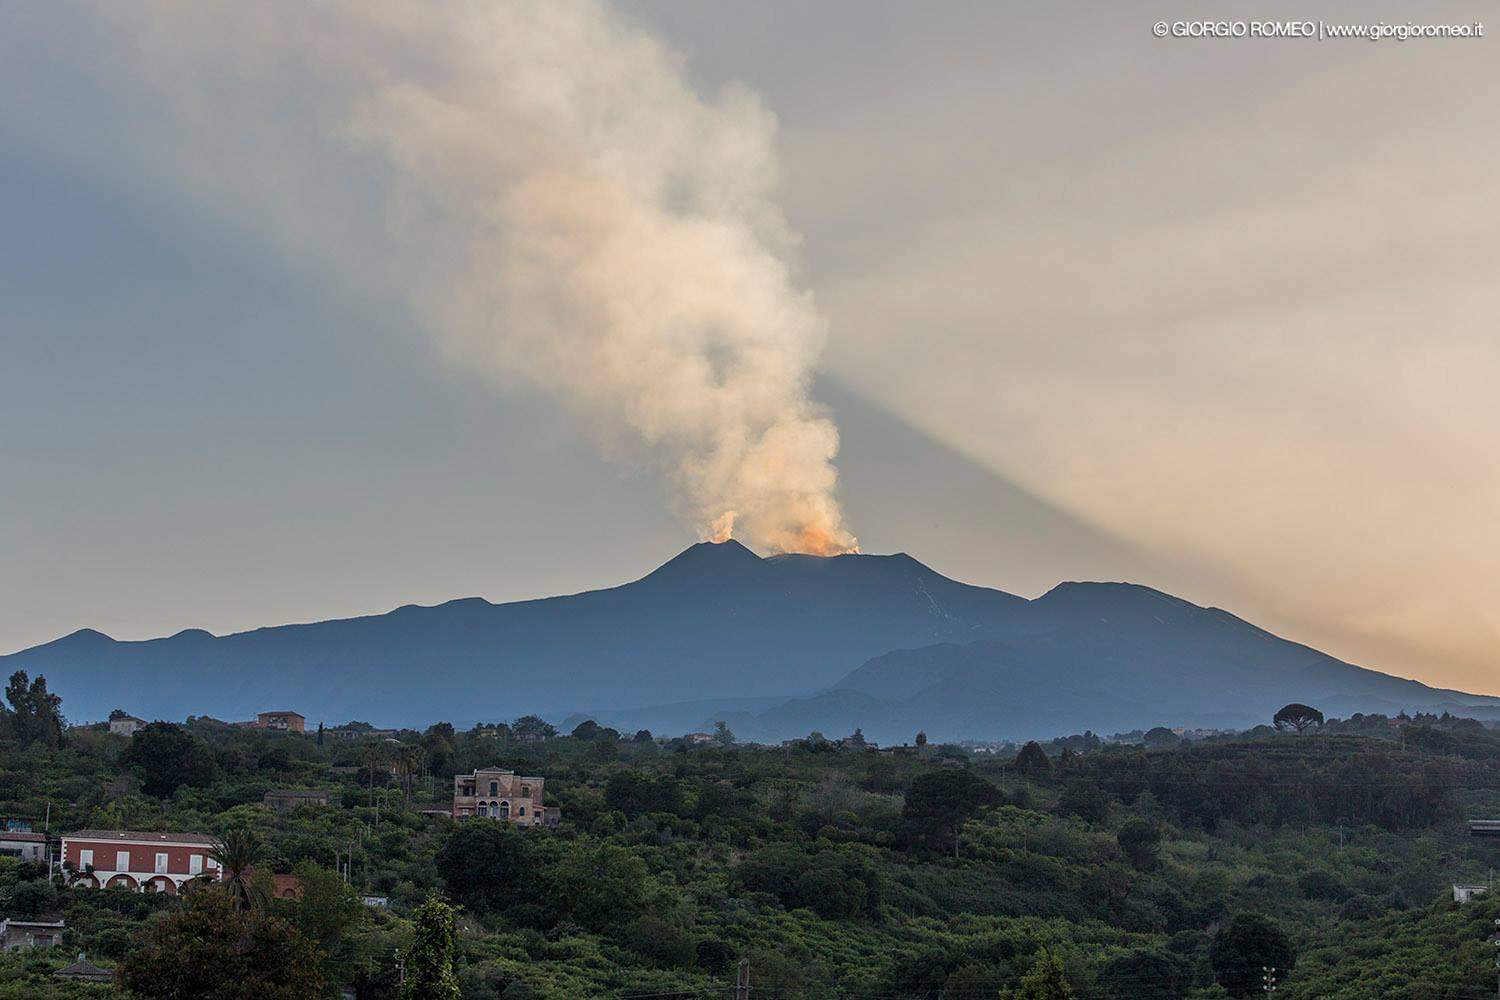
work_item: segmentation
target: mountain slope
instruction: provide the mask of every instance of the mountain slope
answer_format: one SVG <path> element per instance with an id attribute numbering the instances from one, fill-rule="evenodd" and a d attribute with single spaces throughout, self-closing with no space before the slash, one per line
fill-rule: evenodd
<path id="1" fill-rule="evenodd" d="M 330 722 L 355 717 L 388 724 L 508 718 L 528 710 L 559 713 L 586 705 L 614 706 L 805 693 L 824 687 L 867 658 L 893 648 L 972 638 L 1001 626 L 1028 603 L 1016 596 L 950 581 L 905 555 L 760 558 L 736 542 L 694 545 L 641 580 L 618 587 L 563 597 L 496 605 L 474 597 L 432 607 L 404 606 L 384 615 L 267 628 L 217 638 L 197 629 L 145 642 L 118 642 L 89 629 L 0 659 L 0 668 L 45 674 L 73 718 L 99 718 L 117 706 L 148 717 L 179 718 L 192 713 L 241 719 L 258 710 L 287 707 Z"/>
<path id="2" fill-rule="evenodd" d="M 1245 726 L 1263 721 L 1282 703 L 1304 700 L 1331 714 L 1428 709 L 1500 714 L 1500 700 L 1444 691 L 1363 669 L 1271 634 L 1233 616 L 1136 585 L 1065 583 L 1033 601 L 947 579 L 906 555 L 760 558 L 735 542 L 694 545 L 635 583 L 575 595 L 498 605 L 473 597 L 432 607 L 406 606 L 383 615 L 276 627 L 217 637 L 197 628 L 143 642 L 120 642 L 88 629 L 0 659 L 0 670 L 45 674 L 72 719 L 101 718 L 115 706 L 149 718 L 206 714 L 232 719 L 286 707 L 331 723 L 356 718 L 387 725 L 416 725 L 444 719 L 463 724 L 539 711 L 557 718 L 583 709 L 606 721 L 679 733 L 717 713 L 743 737 L 772 738 L 863 728 L 873 739 L 907 739 L 920 727 L 935 739 L 1037 736 L 1088 728 L 1105 732 L 1155 725 Z"/>
<path id="3" fill-rule="evenodd" d="M 1031 738 L 1090 729 L 1106 733 L 1162 724 L 1238 728 L 1266 722 L 1278 707 L 1294 700 L 1316 705 L 1330 715 L 1346 716 L 1355 712 L 1450 711 L 1485 717 L 1500 715 L 1500 700 L 1437 689 L 1352 665 L 1274 635 L 1221 610 L 1204 608 L 1136 584 L 1063 584 L 1029 604 L 1006 628 L 1004 638 L 899 650 L 870 659 L 823 694 L 758 713 L 740 713 L 726 718 L 737 733 L 758 738 L 786 738 L 815 728 L 844 733 L 858 725 L 874 740 L 905 740 L 921 727 L 934 739 Z"/>

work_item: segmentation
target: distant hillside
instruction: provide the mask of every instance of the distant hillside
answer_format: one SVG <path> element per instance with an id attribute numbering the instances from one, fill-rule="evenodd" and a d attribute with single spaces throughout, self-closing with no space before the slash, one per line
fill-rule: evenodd
<path id="1" fill-rule="evenodd" d="M 1354 666 L 1302 645 L 1284 640 L 1221 610 L 1204 608 L 1145 587 L 1127 584 L 1066 583 L 1031 602 L 1007 625 L 1003 638 L 894 651 L 871 659 L 824 693 L 756 713 L 720 713 L 737 733 L 749 738 L 786 738 L 816 730 L 843 735 L 859 725 L 870 739 L 908 741 L 920 727 L 933 739 L 1031 738 L 1090 729 L 1106 733 L 1160 725 L 1243 728 L 1267 722 L 1276 709 L 1293 700 L 1313 704 L 1332 717 L 1359 712 L 1446 711 L 1484 718 L 1500 716 L 1500 700 L 1438 689 Z"/>
<path id="2" fill-rule="evenodd" d="M 1013 595 L 951 581 L 905 555 L 760 558 L 736 542 L 694 545 L 637 582 L 566 597 L 496 605 L 475 597 L 431 607 L 407 606 L 383 615 L 268 628 L 218 638 L 198 629 L 143 642 L 120 642 L 89 629 L 0 659 L 0 668 L 46 674 L 71 718 L 98 719 L 117 706 L 148 718 L 204 714 L 240 719 L 270 708 L 293 708 L 314 721 L 358 718 L 386 725 L 502 719 L 533 711 L 562 715 L 572 710 L 714 699 L 786 697 L 824 688 L 870 657 L 889 650 L 988 635 L 1028 603 Z"/>
<path id="3" fill-rule="evenodd" d="M 1107 732 L 1157 724 L 1243 726 L 1261 722 L 1287 700 L 1307 701 L 1331 714 L 1428 709 L 1500 715 L 1500 699 L 1463 695 L 1368 671 L 1268 633 L 1222 611 L 1199 607 L 1147 588 L 1128 584 L 1063 584 L 1034 601 L 950 580 L 906 555 L 760 558 L 735 542 L 694 545 L 633 584 L 576 595 L 498 605 L 474 597 L 431 607 L 407 606 L 383 615 L 276 627 L 219 637 L 195 628 L 158 640 L 122 643 L 90 629 L 0 659 L 0 670 L 45 674 L 73 719 L 100 719 L 117 706 L 148 719 L 208 715 L 234 720 L 285 707 L 331 723 L 356 718 L 382 725 L 421 725 L 443 719 L 466 725 L 535 711 L 559 719 L 579 710 L 621 727 L 681 732 L 724 716 L 744 738 L 785 738 L 816 729 L 839 735 L 860 726 L 875 740 L 908 739 L 921 727 L 935 740 L 1047 735 L 1087 728 Z"/>

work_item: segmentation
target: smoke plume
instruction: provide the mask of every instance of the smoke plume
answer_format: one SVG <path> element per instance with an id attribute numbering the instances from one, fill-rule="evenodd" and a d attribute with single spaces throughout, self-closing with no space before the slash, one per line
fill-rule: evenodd
<path id="1" fill-rule="evenodd" d="M 825 324 L 808 293 L 798 288 L 788 265 L 796 242 L 776 202 L 775 120 L 752 91 L 733 86 L 708 97 L 694 91 L 676 54 L 622 16 L 590 0 L 454 0 L 444 3 L 277 0 L 258 3 L 80 3 L 70 7 L 83 35 L 111 40 L 94 74 L 107 83 L 85 99 L 117 102 L 120 127 L 135 133 L 118 158 L 370 295 L 390 295 L 442 340 L 452 359 L 503 378 L 520 376 L 561 395 L 609 445 L 643 446 L 661 463 L 682 513 L 707 537 L 739 536 L 765 550 L 835 553 L 856 547 L 835 497 L 838 430 L 809 398 L 809 380 L 825 339 Z"/>

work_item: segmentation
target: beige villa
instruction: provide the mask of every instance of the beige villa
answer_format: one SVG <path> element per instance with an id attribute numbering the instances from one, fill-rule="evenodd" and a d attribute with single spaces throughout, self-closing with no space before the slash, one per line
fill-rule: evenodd
<path id="1" fill-rule="evenodd" d="M 506 820 L 520 826 L 556 825 L 560 817 L 560 810 L 546 808 L 543 803 L 543 777 L 517 775 L 514 771 L 494 768 L 477 769 L 471 774 L 455 776 L 452 816 L 457 819 L 480 817 Z"/>

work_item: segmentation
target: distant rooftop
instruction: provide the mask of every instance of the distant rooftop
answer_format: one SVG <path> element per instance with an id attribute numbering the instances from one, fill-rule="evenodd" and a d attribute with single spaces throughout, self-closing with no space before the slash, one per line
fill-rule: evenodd
<path id="1" fill-rule="evenodd" d="M 266 791 L 265 795 L 271 795 L 287 797 L 304 797 L 308 798 L 327 797 L 330 793 L 325 790 L 295 789 L 275 789 Z"/>
<path id="2" fill-rule="evenodd" d="M 108 970 L 101 968 L 87 961 L 84 953 L 80 952 L 76 960 L 53 974 L 58 978 L 97 982 L 106 982 L 113 979 L 113 973 Z"/>
<path id="3" fill-rule="evenodd" d="M 63 836 L 75 840 L 116 841 L 127 842 L 188 843 L 210 845 L 218 843 L 215 838 L 201 834 L 157 831 L 128 831 L 82 830 Z"/>

